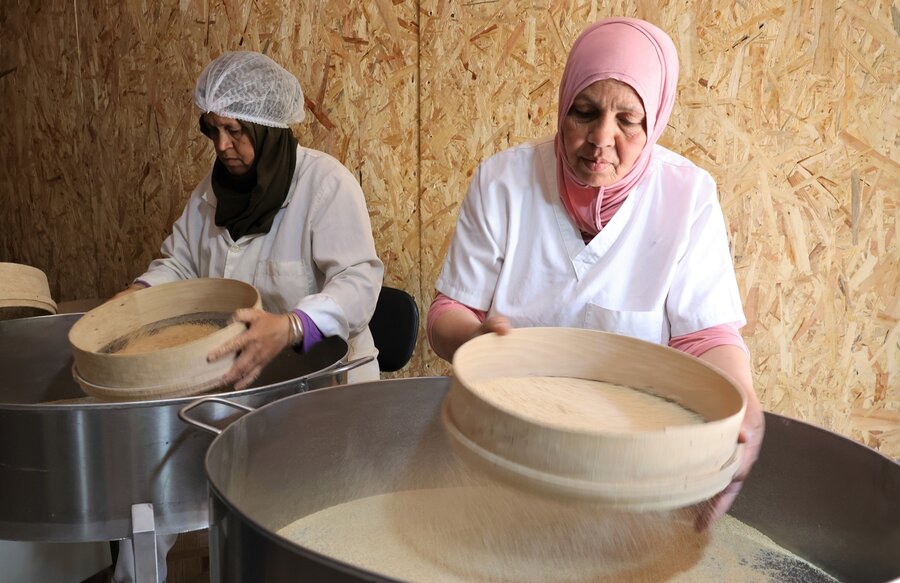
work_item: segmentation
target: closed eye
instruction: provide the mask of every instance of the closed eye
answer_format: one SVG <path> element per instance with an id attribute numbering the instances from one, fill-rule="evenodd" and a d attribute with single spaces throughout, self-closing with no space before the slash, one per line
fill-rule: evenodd
<path id="1" fill-rule="evenodd" d="M 599 113 L 596 109 L 590 108 L 590 109 L 574 107 L 570 109 L 569 114 L 579 120 L 585 121 L 593 119 L 597 117 Z"/>

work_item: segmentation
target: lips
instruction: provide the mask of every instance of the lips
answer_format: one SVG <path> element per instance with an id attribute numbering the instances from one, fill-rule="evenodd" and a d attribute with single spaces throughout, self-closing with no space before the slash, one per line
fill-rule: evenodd
<path id="1" fill-rule="evenodd" d="M 607 169 L 612 166 L 612 162 L 609 161 L 602 158 L 586 158 L 588 157 L 580 157 L 581 164 L 591 172 L 599 172 Z"/>

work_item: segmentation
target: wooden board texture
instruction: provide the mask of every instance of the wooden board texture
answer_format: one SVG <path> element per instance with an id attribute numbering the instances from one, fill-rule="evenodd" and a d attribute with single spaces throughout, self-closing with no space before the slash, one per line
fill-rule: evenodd
<path id="1" fill-rule="evenodd" d="M 483 2 L 378 0 L 322 2 L 161 1 L 107 3 L 53 2 L 4 2 L 0 8 L 0 141 L 4 170 L 0 175 L 0 260 L 31 264 L 47 272 L 55 301 L 108 296 L 120 289 L 153 258 L 195 184 L 209 168 L 213 150 L 199 133 L 190 95 L 201 67 L 224 50 L 249 49 L 268 53 L 298 76 L 308 98 L 308 119 L 295 129 L 302 144 L 334 154 L 359 178 L 367 198 L 378 250 L 386 265 L 386 283 L 415 294 L 424 317 L 467 183 L 476 164 L 492 152 L 554 131 L 558 81 L 569 46 L 584 25 L 606 15 L 637 16 L 658 24 L 674 38 L 682 62 L 677 103 L 662 143 L 708 169 L 718 181 L 748 321 L 743 331 L 752 352 L 757 385 L 764 407 L 847 434 L 895 458 L 900 456 L 900 289 L 898 203 L 900 106 L 899 9 L 885 0 L 614 1 L 504 0 Z M 402 376 L 445 374 L 450 369 L 427 349 L 423 331 L 417 351 Z"/>

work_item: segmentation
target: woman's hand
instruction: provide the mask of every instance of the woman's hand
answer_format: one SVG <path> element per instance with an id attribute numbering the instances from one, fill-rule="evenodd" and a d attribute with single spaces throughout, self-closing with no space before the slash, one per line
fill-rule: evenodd
<path id="1" fill-rule="evenodd" d="M 129 287 L 119 292 L 106 301 L 111 301 L 119 298 L 139 290 L 149 287 L 145 284 L 136 282 Z"/>
<path id="2" fill-rule="evenodd" d="M 435 322 L 432 334 L 433 348 L 438 356 L 451 363 L 456 350 L 464 343 L 478 336 L 489 333 L 496 333 L 500 335 L 508 334 L 512 328 L 508 319 L 503 316 L 492 316 L 487 318 L 482 322 L 471 310 L 452 310 L 445 313 Z"/>
<path id="3" fill-rule="evenodd" d="M 695 524 L 697 530 L 701 531 L 710 527 L 713 523 L 726 514 L 740 492 L 753 464 L 757 460 L 761 446 L 764 433 L 764 415 L 757 402 L 755 410 L 751 411 L 749 405 L 741 426 L 738 440 L 743 446 L 738 470 L 726 488 L 703 505 Z"/>
<path id="4" fill-rule="evenodd" d="M 702 505 L 695 524 L 697 530 L 703 530 L 709 527 L 726 513 L 733 503 L 759 454 L 764 434 L 765 424 L 764 414 L 753 386 L 749 360 L 743 350 L 735 346 L 718 346 L 700 355 L 701 359 L 717 367 L 730 376 L 738 385 L 744 393 L 747 403 L 739 434 L 738 441 L 743 445 L 739 467 L 731 482 L 724 490 Z"/>
<path id="5" fill-rule="evenodd" d="M 492 316 L 487 318 L 482 322 L 477 334 L 472 337 L 490 333 L 495 333 L 499 335 L 505 335 L 509 333 L 512 328 L 508 319 L 503 316 Z"/>
<path id="6" fill-rule="evenodd" d="M 231 368 L 221 379 L 227 384 L 233 384 L 236 390 L 245 389 L 253 383 L 267 364 L 290 343 L 290 325 L 289 316 L 285 314 L 272 314 L 258 309 L 241 309 L 234 313 L 234 320 L 247 324 L 248 329 L 240 335 L 211 352 L 206 359 L 210 362 L 214 362 L 231 353 L 237 353 L 237 358 Z"/>

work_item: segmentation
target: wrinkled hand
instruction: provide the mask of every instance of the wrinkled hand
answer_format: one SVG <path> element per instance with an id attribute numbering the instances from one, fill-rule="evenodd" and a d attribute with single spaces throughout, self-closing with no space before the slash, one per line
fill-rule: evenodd
<path id="1" fill-rule="evenodd" d="M 467 342 L 479 336 L 490 333 L 495 333 L 502 335 L 509 333 L 511 326 L 508 318 L 501 316 L 492 316 L 481 321 L 474 311 L 470 309 L 457 310 L 448 311 L 439 317 L 429 332 L 429 340 L 432 348 L 438 356 L 448 362 L 452 361 L 457 350 Z M 429 321 L 429 326 L 433 325 Z"/>
<path id="2" fill-rule="evenodd" d="M 112 301 L 142 289 L 144 289 L 149 286 L 139 283 L 134 283 L 134 284 L 112 296 L 108 301 Z"/>
<path id="3" fill-rule="evenodd" d="M 742 422 L 738 442 L 744 445 L 738 469 L 729 485 L 721 492 L 702 505 L 696 519 L 695 526 L 698 531 L 707 529 L 727 512 L 740 492 L 752 466 L 758 457 L 764 434 L 764 414 L 758 404 L 751 409 L 749 407 Z"/>
<path id="4" fill-rule="evenodd" d="M 237 353 L 237 357 L 233 365 L 222 379 L 225 384 L 233 384 L 236 391 L 249 387 L 260 374 L 263 368 L 288 345 L 290 338 L 290 326 L 289 317 L 285 314 L 272 314 L 258 309 L 242 309 L 235 312 L 233 320 L 247 324 L 248 329 L 238 336 L 211 352 L 207 357 L 208 362 L 213 362 L 233 353 Z"/>
<path id="5" fill-rule="evenodd" d="M 507 335 L 512 329 L 509 319 L 503 316 L 492 316 L 485 319 L 482 323 L 478 331 L 477 335 L 481 335 L 491 333 L 496 333 L 499 335 Z"/>

